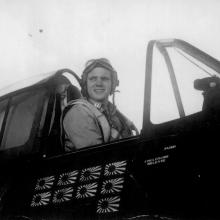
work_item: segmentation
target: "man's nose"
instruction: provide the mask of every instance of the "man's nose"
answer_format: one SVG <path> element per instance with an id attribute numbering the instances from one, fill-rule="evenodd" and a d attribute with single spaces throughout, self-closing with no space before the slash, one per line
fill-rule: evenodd
<path id="1" fill-rule="evenodd" d="M 96 86 L 102 86 L 103 84 L 102 79 L 101 78 L 97 78 L 96 82 Z"/>

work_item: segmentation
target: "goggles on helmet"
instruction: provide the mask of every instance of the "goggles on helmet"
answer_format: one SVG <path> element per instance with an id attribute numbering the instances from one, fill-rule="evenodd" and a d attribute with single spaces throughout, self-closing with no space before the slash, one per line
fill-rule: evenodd
<path id="1" fill-rule="evenodd" d="M 118 81 L 117 73 L 112 66 L 108 59 L 104 58 L 101 58 L 97 59 L 92 59 L 88 61 L 87 62 L 81 78 L 82 94 L 85 96 L 87 96 L 87 92 L 86 83 L 88 74 L 95 68 L 97 67 L 101 67 L 106 69 L 110 71 L 111 73 L 112 82 L 112 86 L 110 94 L 112 95 L 114 93 L 115 89 L 119 84 L 119 79 Z"/>

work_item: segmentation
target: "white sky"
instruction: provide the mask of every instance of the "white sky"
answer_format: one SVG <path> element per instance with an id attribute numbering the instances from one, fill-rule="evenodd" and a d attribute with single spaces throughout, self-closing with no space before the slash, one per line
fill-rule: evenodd
<path id="1" fill-rule="evenodd" d="M 1 77 L 0 88 L 33 75 L 45 73 L 62 68 L 70 68 L 80 75 L 87 60 L 92 58 L 107 57 L 118 72 L 120 83 L 120 94 L 116 94 L 116 102 L 118 106 L 140 129 L 142 125 L 144 80 L 146 49 L 149 40 L 167 38 L 180 38 L 200 48 L 220 60 L 219 38 L 220 34 L 220 0 L 215 0 L 0 0 L 0 73 Z M 40 28 L 44 32 L 39 32 Z"/>

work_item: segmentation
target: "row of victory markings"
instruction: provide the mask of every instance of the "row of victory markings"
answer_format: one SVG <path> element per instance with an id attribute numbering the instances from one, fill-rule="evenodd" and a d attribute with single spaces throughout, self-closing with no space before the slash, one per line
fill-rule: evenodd
<path id="1" fill-rule="evenodd" d="M 124 180 L 124 175 L 126 171 L 127 161 L 119 161 L 117 162 L 109 163 L 103 166 L 96 166 L 83 169 L 81 171 L 75 170 L 69 172 L 61 173 L 58 177 L 54 176 L 50 176 L 39 178 L 36 183 L 34 191 L 35 191 L 31 203 L 31 207 L 36 207 L 45 206 L 49 204 L 58 204 L 69 201 L 73 199 L 80 200 L 78 199 L 92 198 L 98 195 L 106 197 L 99 198 L 97 205 L 97 213 L 103 213 L 114 212 L 118 211 L 120 204 L 120 194 L 123 188 Z M 102 180 L 100 184 L 98 181 L 102 175 Z M 74 188 L 76 181 L 78 181 L 78 185 Z M 52 189 L 55 187 L 54 191 Z"/>

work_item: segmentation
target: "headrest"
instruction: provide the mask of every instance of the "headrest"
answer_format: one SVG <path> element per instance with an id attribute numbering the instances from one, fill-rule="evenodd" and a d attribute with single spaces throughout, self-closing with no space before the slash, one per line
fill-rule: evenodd
<path id="1" fill-rule="evenodd" d="M 67 103 L 72 100 L 78 99 L 82 97 L 82 95 L 80 91 L 77 87 L 73 85 L 69 85 L 67 89 Z"/>

